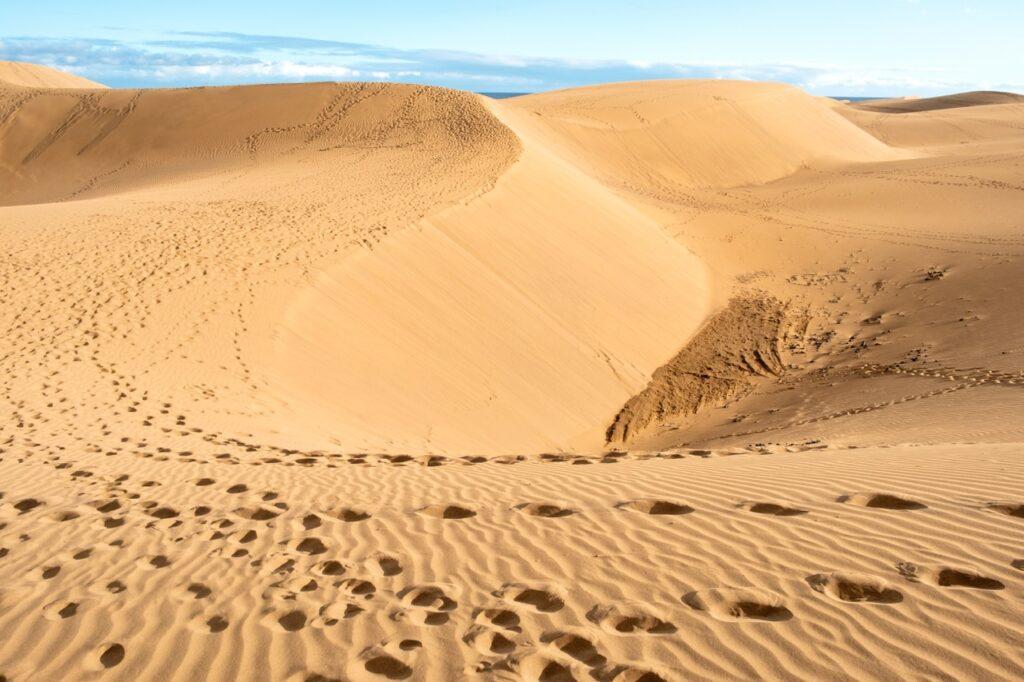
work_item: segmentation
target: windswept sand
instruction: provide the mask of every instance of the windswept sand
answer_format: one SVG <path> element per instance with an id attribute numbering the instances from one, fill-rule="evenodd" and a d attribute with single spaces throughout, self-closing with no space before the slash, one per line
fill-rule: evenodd
<path id="1" fill-rule="evenodd" d="M 1004 93 L 846 105 L 776 84 L 705 81 L 626 83 L 494 101 L 466 93 L 409 85 L 337 83 L 168 90 L 110 90 L 42 66 L 0 64 L 0 327 L 0 401 L 0 679 L 444 680 L 1020 679 L 1024 674 L 1024 298 L 1024 102 Z"/>
<path id="2" fill-rule="evenodd" d="M 72 88 L 103 89 L 105 86 L 67 72 L 40 65 L 20 62 L 0 61 L 0 85 L 33 88 Z"/>

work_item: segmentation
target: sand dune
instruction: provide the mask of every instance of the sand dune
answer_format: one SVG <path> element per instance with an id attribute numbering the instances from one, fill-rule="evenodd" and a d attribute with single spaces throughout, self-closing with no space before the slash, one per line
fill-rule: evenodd
<path id="1" fill-rule="evenodd" d="M 975 93 L 891 110 L 829 102 L 777 84 L 689 81 L 614 84 L 497 101 L 451 90 L 403 85 L 334 83 L 171 90 L 102 90 L 34 67 L 0 67 L 0 325 L 5 343 L 0 356 L 0 679 L 460 679 L 644 681 L 694 679 L 1020 679 L 1020 604 L 1024 591 L 1021 324 L 1024 108 L 1012 98 Z"/>
<path id="2" fill-rule="evenodd" d="M 893 160 L 905 155 L 875 141 L 806 93 L 784 84 L 718 81 L 665 81 L 652 88 L 649 82 L 615 84 L 520 97 L 501 103 L 531 113 L 527 120 L 544 133 L 545 142 L 609 184 L 625 186 L 640 193 L 683 191 L 688 188 L 721 188 L 770 182 L 807 167 L 827 167 L 842 163 Z"/>
<path id="3" fill-rule="evenodd" d="M 375 250 L 346 259 L 328 271 L 288 309 L 276 351 L 278 384 L 302 403 L 306 428 L 328 431 L 340 441 L 370 451 L 512 454 L 563 449 L 600 450 L 610 417 L 697 328 L 707 309 L 708 293 L 703 265 L 651 221 L 581 172 L 546 151 L 534 137 L 514 127 L 525 147 L 518 161 L 483 198 L 438 213 Z"/>
<path id="4" fill-rule="evenodd" d="M 61 70 L 35 64 L 20 62 L 0 61 L 0 87 L 14 87 L 56 89 L 105 89 L 106 86 Z"/>
<path id="5" fill-rule="evenodd" d="M 1021 138 L 1020 119 L 1024 106 L 1024 98 L 1014 99 L 1008 96 L 1003 102 L 977 100 L 975 104 L 962 106 L 909 109 L 891 113 L 885 111 L 845 106 L 839 108 L 838 112 L 886 144 L 909 150 L 917 149 L 941 155 L 960 155 L 977 156 L 980 146 L 990 147 L 998 153 L 1008 144 L 1016 145 Z"/>
<path id="6" fill-rule="evenodd" d="M 881 113 L 907 113 L 989 105 L 1014 103 L 1019 104 L 1024 102 L 1024 96 L 1013 93 L 994 91 L 976 91 L 951 95 L 926 98 L 904 98 L 871 100 L 849 103 L 850 108 Z"/>

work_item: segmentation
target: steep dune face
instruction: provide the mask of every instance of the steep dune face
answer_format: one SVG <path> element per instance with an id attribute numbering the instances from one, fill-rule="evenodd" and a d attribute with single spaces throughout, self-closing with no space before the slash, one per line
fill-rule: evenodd
<path id="1" fill-rule="evenodd" d="M 706 312 L 708 293 L 703 266 L 657 225 L 590 178 L 544 149 L 519 123 L 516 112 L 499 114 L 520 136 L 525 146 L 519 162 L 484 197 L 433 216 L 369 254 L 358 254 L 322 274 L 312 289 L 289 310 L 277 352 L 282 390 L 303 406 L 306 427 L 323 431 L 344 442 L 370 450 L 511 453 L 564 449 L 600 450 L 605 425 L 622 402 L 645 384 L 647 376 L 696 330 Z"/>
<path id="2" fill-rule="evenodd" d="M 106 86 L 73 74 L 37 64 L 20 62 L 0 61 L 0 87 L 9 86 L 26 88 L 67 89 L 105 89 Z"/>
<path id="3" fill-rule="evenodd" d="M 603 180 L 644 193 L 661 192 L 667 196 L 693 188 L 721 188 L 770 182 L 807 166 L 832 166 L 844 163 L 889 160 L 902 156 L 850 124 L 820 101 L 792 87 L 778 84 L 723 81 L 661 81 L 654 83 L 627 83 L 539 94 L 509 100 L 509 105 L 531 112 L 535 124 L 548 132 L 545 141 Z"/>

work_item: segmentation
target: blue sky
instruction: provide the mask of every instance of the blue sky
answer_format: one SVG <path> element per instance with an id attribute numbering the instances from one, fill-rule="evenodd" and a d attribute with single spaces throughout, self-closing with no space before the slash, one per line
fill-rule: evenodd
<path id="1" fill-rule="evenodd" d="M 433 84 L 479 91 L 535 91 L 601 82 L 653 78 L 738 78 L 791 82 L 819 95 L 928 95 L 975 89 L 1024 90 L 1024 0 L 702 0 L 619 0 L 413 1 L 237 0 L 0 0 L 0 60 L 31 61 L 67 69 L 112 86 L 172 86 L 320 80 L 390 80 Z"/>

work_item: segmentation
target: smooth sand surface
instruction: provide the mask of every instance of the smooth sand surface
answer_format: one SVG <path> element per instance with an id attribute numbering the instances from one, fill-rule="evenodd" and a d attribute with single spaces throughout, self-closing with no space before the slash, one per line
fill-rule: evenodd
<path id="1" fill-rule="evenodd" d="M 49 67 L 35 64 L 20 62 L 0 61 L 0 85 L 9 86 L 52 89 L 59 88 L 74 88 L 103 89 L 105 86 L 76 75 Z"/>
<path id="2" fill-rule="evenodd" d="M 407 85 L 340 83 L 163 90 L 109 90 L 41 67 L 1 64 L 0 69 L 0 365 L 0 679 L 479 680 L 1020 679 L 1024 674 L 1024 297 L 1024 103 L 1004 93 L 847 105 L 774 84 L 709 81 L 628 82 L 496 101 L 457 91 Z"/>

